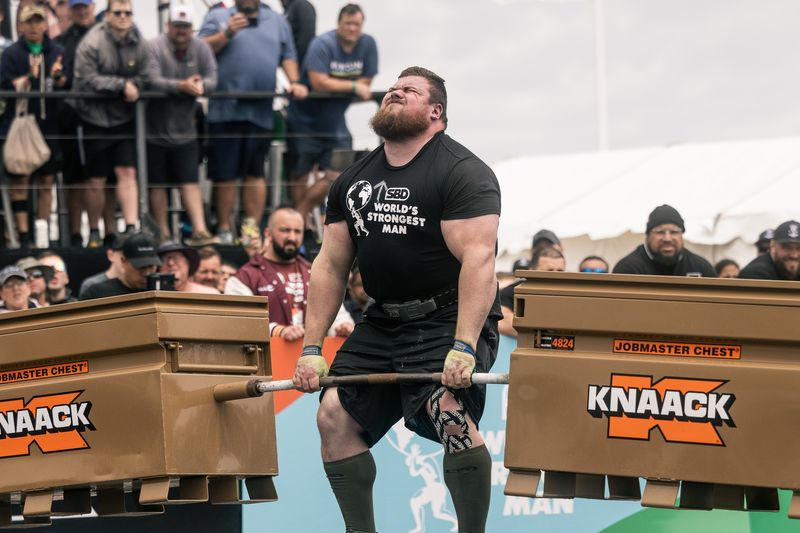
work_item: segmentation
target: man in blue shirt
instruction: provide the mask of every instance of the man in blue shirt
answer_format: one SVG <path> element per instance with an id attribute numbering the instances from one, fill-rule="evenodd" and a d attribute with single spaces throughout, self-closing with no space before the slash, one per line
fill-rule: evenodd
<path id="1" fill-rule="evenodd" d="M 296 209 L 305 217 L 313 207 L 322 203 L 333 180 L 338 176 L 339 172 L 331 169 L 331 157 L 334 149 L 351 149 L 352 141 L 345 119 L 345 113 L 351 102 L 351 98 L 327 98 L 292 102 L 288 108 L 289 158 L 292 199 Z M 369 100 L 371 96 L 370 84 L 378 69 L 378 53 L 374 38 L 363 33 L 364 14 L 360 6 L 348 3 L 340 10 L 337 28 L 313 39 L 310 45 L 303 65 L 301 81 L 315 91 L 353 95 L 362 100 Z M 314 166 L 318 166 L 319 180 L 307 189 L 305 179 Z"/>
<path id="2" fill-rule="evenodd" d="M 296 98 L 305 98 L 308 89 L 300 84 L 299 73 L 292 33 L 285 19 L 256 0 L 236 0 L 236 6 L 229 8 L 220 7 L 209 10 L 198 36 L 208 43 L 217 56 L 218 68 L 218 91 L 274 91 L 276 86 L 276 70 L 280 65 L 291 83 L 290 92 Z M 210 141 L 208 149 L 208 175 L 215 185 L 215 204 L 218 220 L 218 236 L 223 244 L 233 243 L 231 220 L 236 197 L 235 179 L 244 178 L 242 203 L 250 224 L 260 225 L 266 201 L 266 184 L 264 178 L 264 162 L 270 143 L 273 126 L 272 98 L 255 100 L 210 99 L 208 115 Z"/>

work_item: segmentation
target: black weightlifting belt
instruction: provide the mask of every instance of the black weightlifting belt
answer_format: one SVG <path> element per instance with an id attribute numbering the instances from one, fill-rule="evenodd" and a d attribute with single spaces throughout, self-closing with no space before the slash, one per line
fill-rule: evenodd
<path id="1" fill-rule="evenodd" d="M 417 320 L 425 317 L 437 310 L 451 305 L 457 302 L 457 288 L 452 288 L 426 299 L 419 299 L 403 302 L 396 303 L 388 302 L 380 304 L 380 307 L 389 318 L 403 322 Z"/>

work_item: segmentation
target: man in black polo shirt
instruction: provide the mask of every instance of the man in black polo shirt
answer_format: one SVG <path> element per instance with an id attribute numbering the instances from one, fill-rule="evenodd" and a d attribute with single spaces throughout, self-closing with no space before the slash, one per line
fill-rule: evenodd
<path id="1" fill-rule="evenodd" d="M 146 290 L 147 284 L 147 276 L 156 272 L 161 262 L 158 255 L 156 242 L 150 237 L 144 234 L 135 234 L 125 239 L 122 249 L 121 262 L 122 272 L 119 278 L 113 278 L 93 285 L 80 293 L 80 299 L 84 300 L 129 294 Z"/>
<path id="2" fill-rule="evenodd" d="M 650 214 L 647 222 L 645 243 L 641 245 L 615 265 L 612 273 L 654 275 L 704 277 L 716 277 L 716 273 L 712 265 L 705 259 L 684 248 L 683 235 L 685 229 L 683 219 L 676 209 L 665 204 L 654 209 Z"/>
<path id="3" fill-rule="evenodd" d="M 750 279 L 759 279 L 800 281 L 800 223 L 792 219 L 783 223 L 776 228 L 770 244 L 768 253 L 760 255 L 743 268 L 739 274 L 739 278 Z"/>

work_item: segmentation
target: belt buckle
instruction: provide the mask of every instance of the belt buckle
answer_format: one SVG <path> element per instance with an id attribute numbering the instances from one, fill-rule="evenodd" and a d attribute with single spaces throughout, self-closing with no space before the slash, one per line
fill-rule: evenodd
<path id="1" fill-rule="evenodd" d="M 436 310 L 437 306 L 433 299 L 423 301 L 418 299 L 412 301 L 404 302 L 400 304 L 383 304 L 382 307 L 384 311 L 390 318 L 399 320 L 405 322 L 416 320 L 424 317 L 430 313 Z"/>

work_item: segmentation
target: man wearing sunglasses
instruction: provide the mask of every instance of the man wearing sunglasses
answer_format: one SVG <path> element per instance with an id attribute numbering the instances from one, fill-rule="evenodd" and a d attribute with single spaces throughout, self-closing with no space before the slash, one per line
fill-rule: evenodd
<path id="1" fill-rule="evenodd" d="M 105 204 L 105 185 L 108 175 L 116 178 L 116 194 L 126 225 L 126 233 L 132 232 L 138 220 L 138 191 L 136 179 L 135 104 L 146 84 L 149 55 L 146 43 L 133 22 L 132 3 L 128 0 L 109 0 L 105 21 L 93 27 L 78 45 L 75 57 L 73 91 L 94 92 L 116 95 L 115 99 L 77 99 L 76 109 L 84 124 L 86 171 L 89 178 L 86 200 L 90 229 L 90 246 L 99 246 L 99 220 Z"/>
<path id="2" fill-rule="evenodd" d="M 665 204 L 655 208 L 649 215 L 646 230 L 645 242 L 617 263 L 614 268 L 613 273 L 633 274 L 702 277 L 716 277 L 716 272 L 711 264 L 705 259 L 684 248 L 683 235 L 685 230 L 684 221 L 679 213 L 674 207 Z"/>
<path id="3" fill-rule="evenodd" d="M 30 297 L 41 307 L 50 305 L 47 290 L 48 285 L 54 276 L 54 269 L 33 257 L 26 257 L 17 261 L 16 266 L 27 274 L 27 281 L 30 288 Z"/>

